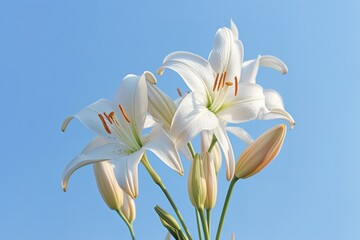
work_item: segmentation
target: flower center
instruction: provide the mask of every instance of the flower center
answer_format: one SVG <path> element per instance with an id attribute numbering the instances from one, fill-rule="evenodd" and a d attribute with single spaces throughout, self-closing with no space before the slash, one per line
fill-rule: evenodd
<path id="1" fill-rule="evenodd" d="M 119 104 L 119 108 L 123 117 L 126 122 L 123 121 L 123 124 L 120 124 L 120 122 L 116 116 L 115 112 L 113 111 L 107 114 L 105 111 L 103 114 L 98 114 L 98 116 L 106 132 L 111 135 L 111 134 L 115 133 L 121 140 L 124 143 L 128 146 L 133 150 L 135 151 L 139 149 L 142 145 L 139 137 L 136 131 L 132 129 L 132 125 L 131 124 L 127 124 L 125 123 L 130 123 L 130 120 L 121 104 Z"/>
<path id="2" fill-rule="evenodd" d="M 236 96 L 238 92 L 238 79 L 236 75 L 234 78 L 234 82 L 228 81 L 226 81 L 226 71 L 222 72 L 224 73 L 217 73 L 216 76 L 213 87 L 214 97 L 214 98 L 212 102 L 209 107 L 209 110 L 215 113 L 220 109 L 223 104 L 225 99 L 226 99 L 227 91 L 229 88 L 234 87 L 234 96 Z"/>

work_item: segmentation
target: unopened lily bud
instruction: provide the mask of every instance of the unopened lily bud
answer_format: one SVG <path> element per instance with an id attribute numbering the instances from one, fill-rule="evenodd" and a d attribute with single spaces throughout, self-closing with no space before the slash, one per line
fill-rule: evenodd
<path id="1" fill-rule="evenodd" d="M 204 205 L 206 198 L 207 193 L 206 192 L 206 181 L 204 171 L 203 162 L 201 159 L 199 154 L 196 154 L 190 168 L 189 176 L 188 181 L 188 192 L 190 200 L 192 204 L 192 205 L 198 209 L 204 209 Z"/>
<path id="2" fill-rule="evenodd" d="M 96 179 L 97 185 L 103 199 L 106 203 L 110 209 L 118 210 L 122 207 L 123 203 L 123 195 L 124 195 L 123 191 L 118 184 L 114 172 L 113 168 L 113 164 L 109 161 L 104 161 L 93 164 L 93 167 Z"/>
<path id="3" fill-rule="evenodd" d="M 212 158 L 213 164 L 214 164 L 216 173 L 218 173 L 220 169 L 222 160 L 222 157 L 220 147 L 218 143 L 219 142 L 216 142 L 211 151 L 210 156 Z M 201 134 L 201 148 L 202 152 L 207 152 L 213 140 L 213 134 L 212 134 L 208 131 L 203 131 Z"/>
<path id="4" fill-rule="evenodd" d="M 123 198 L 123 204 L 120 210 L 124 215 L 127 220 L 131 223 L 135 220 L 136 216 L 136 208 L 134 199 L 129 195 L 125 192 L 124 191 Z"/>
<path id="5" fill-rule="evenodd" d="M 259 172 L 265 167 L 276 157 L 280 150 L 282 146 L 286 133 L 286 127 L 283 123 L 270 129 L 263 134 L 248 146 L 243 152 L 240 156 L 236 164 L 235 173 L 236 178 L 247 178 Z"/>
<path id="6" fill-rule="evenodd" d="M 176 111 L 176 105 L 174 101 L 167 95 L 163 92 L 155 85 L 157 81 L 154 75 L 149 72 L 145 72 L 145 78 L 147 82 L 148 100 L 148 111 L 156 122 L 161 123 L 165 131 L 169 133 L 173 117 Z"/>
<path id="7" fill-rule="evenodd" d="M 179 230 L 181 229 L 175 218 L 173 217 L 167 212 L 159 206 L 158 205 L 154 208 L 155 210 L 162 222 L 164 221 L 166 224 L 173 228 L 177 230 Z"/>
<path id="8" fill-rule="evenodd" d="M 206 199 L 204 204 L 204 208 L 207 209 L 212 209 L 215 205 L 217 197 L 217 177 L 215 168 L 214 163 L 208 152 L 206 152 L 200 155 L 203 162 L 204 171 L 206 182 Z"/>

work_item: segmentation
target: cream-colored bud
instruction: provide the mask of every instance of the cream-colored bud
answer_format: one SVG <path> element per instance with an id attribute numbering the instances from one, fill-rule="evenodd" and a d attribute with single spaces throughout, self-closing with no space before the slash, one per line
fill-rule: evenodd
<path id="1" fill-rule="evenodd" d="M 218 173 L 220 169 L 222 161 L 222 157 L 220 147 L 218 143 L 219 142 L 216 142 L 211 151 L 210 156 L 211 157 L 214 164 L 216 173 Z M 210 131 L 203 131 L 201 134 L 201 148 L 202 152 L 207 152 L 213 140 L 213 133 L 212 135 Z"/>
<path id="2" fill-rule="evenodd" d="M 120 210 L 124 215 L 127 220 L 131 223 L 135 220 L 136 216 L 136 208 L 135 201 L 131 196 L 124 192 L 123 197 L 123 204 Z"/>
<path id="3" fill-rule="evenodd" d="M 282 146 L 286 133 L 286 127 L 283 123 L 270 129 L 263 134 L 248 146 L 242 153 L 239 158 L 236 164 L 235 171 L 235 176 L 238 178 L 247 178 L 254 175 L 260 171 L 265 167 L 276 157 L 280 150 Z"/>
<path id="4" fill-rule="evenodd" d="M 204 208 L 207 209 L 212 209 L 215 205 L 217 197 L 217 176 L 213 160 L 212 159 L 208 152 L 206 152 L 200 155 L 203 162 L 204 171 L 206 182 L 206 199 L 204 204 Z"/>
<path id="5" fill-rule="evenodd" d="M 118 210 L 122 207 L 123 203 L 123 191 L 118 184 L 116 179 L 111 161 L 103 161 L 98 163 L 93 164 L 93 167 L 95 175 L 98 188 L 103 199 L 106 203 L 110 209 Z"/>
<path id="6" fill-rule="evenodd" d="M 203 165 L 203 161 L 201 159 L 199 154 L 196 154 L 194 159 L 192 162 L 190 169 L 188 181 L 188 192 L 190 200 L 193 206 L 197 208 L 202 210 L 204 209 L 204 205 L 206 198 L 206 182 Z"/>
<path id="7" fill-rule="evenodd" d="M 155 85 L 157 81 L 154 75 L 150 72 L 146 72 L 145 77 L 147 82 L 148 100 L 148 111 L 156 122 L 161 123 L 165 131 L 169 133 L 173 117 L 176 111 L 176 105 L 174 101 L 167 95 L 163 92 Z"/>

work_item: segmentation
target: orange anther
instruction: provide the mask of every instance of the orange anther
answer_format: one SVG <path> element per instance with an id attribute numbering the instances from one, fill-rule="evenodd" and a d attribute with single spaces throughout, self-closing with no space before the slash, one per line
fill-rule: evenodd
<path id="1" fill-rule="evenodd" d="M 226 71 L 225 70 L 222 82 L 222 89 L 225 85 L 226 75 Z"/>
<path id="2" fill-rule="evenodd" d="M 219 78 L 219 73 L 217 73 L 214 84 L 213 89 L 213 91 L 215 91 Z"/>
<path id="3" fill-rule="evenodd" d="M 177 88 L 178 95 L 181 97 L 182 97 L 182 94 L 179 88 Z"/>
<path id="4" fill-rule="evenodd" d="M 109 115 L 108 116 L 105 112 L 103 113 L 104 115 L 111 124 L 113 123 L 113 122 L 110 116 Z"/>
<path id="5" fill-rule="evenodd" d="M 238 91 L 238 80 L 236 75 L 235 77 L 235 97 L 237 95 Z"/>
<path id="6" fill-rule="evenodd" d="M 105 121 L 104 117 L 100 114 L 98 114 L 98 116 L 100 119 L 103 125 L 105 130 L 106 130 L 107 133 L 111 134 L 111 132 Z"/>
<path id="7" fill-rule="evenodd" d="M 223 73 L 220 75 L 219 82 L 217 87 L 217 91 L 221 90 L 220 89 L 221 84 L 222 86 Z"/>
<path id="8" fill-rule="evenodd" d="M 228 86 L 232 86 L 234 84 L 231 82 L 227 81 L 224 83 Z"/>
<path id="9" fill-rule="evenodd" d="M 130 121 L 127 115 L 126 114 L 124 109 L 122 105 L 120 104 L 119 103 L 119 107 L 125 120 L 129 123 L 130 123 Z"/>

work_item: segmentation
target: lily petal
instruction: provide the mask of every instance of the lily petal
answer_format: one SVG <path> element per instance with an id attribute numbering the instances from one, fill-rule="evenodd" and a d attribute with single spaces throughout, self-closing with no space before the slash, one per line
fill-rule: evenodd
<path id="1" fill-rule="evenodd" d="M 146 117 L 144 125 L 144 129 L 147 128 L 149 128 L 155 126 L 157 123 L 150 114 L 147 114 Z"/>
<path id="2" fill-rule="evenodd" d="M 226 122 L 235 123 L 239 123 L 249 121 L 257 118 L 260 110 L 265 107 L 265 98 L 263 94 L 263 89 L 260 85 L 249 83 L 239 83 L 239 92 L 232 102 L 230 102 L 223 106 L 217 114 L 220 117 Z"/>
<path id="3" fill-rule="evenodd" d="M 242 140 L 246 143 L 249 144 L 253 142 L 254 141 L 252 137 L 242 128 L 238 127 L 226 127 L 226 130 Z"/>
<path id="4" fill-rule="evenodd" d="M 107 160 L 116 159 L 122 155 L 128 150 L 124 146 L 118 143 L 110 142 L 105 139 L 101 137 L 97 137 L 91 141 L 85 148 L 80 155 L 75 158 L 68 164 L 63 173 L 62 183 L 62 187 L 64 191 L 66 191 L 69 179 L 74 172 L 78 169 L 82 167 L 90 164 Z"/>
<path id="5" fill-rule="evenodd" d="M 112 102 L 106 99 L 101 99 L 86 107 L 76 114 L 65 119 L 62 126 L 62 131 L 65 131 L 68 125 L 73 118 L 77 119 L 81 122 L 87 127 L 91 130 L 100 135 L 110 139 L 115 140 L 117 139 L 117 136 L 113 134 L 109 134 L 101 120 L 98 115 L 100 114 L 101 116 L 104 112 L 107 113 L 112 112 L 114 108 Z M 107 127 L 109 128 L 108 124 Z"/>
<path id="6" fill-rule="evenodd" d="M 132 75 L 128 75 L 122 80 L 115 96 L 114 102 L 117 104 L 121 104 L 124 109 L 125 113 L 129 119 L 131 125 L 138 135 L 140 135 L 143 128 L 147 111 L 148 103 L 147 89 L 145 80 L 145 76 L 144 74 L 140 76 Z M 118 119 L 125 123 L 125 119 L 123 118 Z M 125 126 L 128 124 L 124 124 Z"/>
<path id="7" fill-rule="evenodd" d="M 211 52 L 209 56 L 209 61 L 212 67 L 216 73 L 222 73 L 226 72 L 226 77 L 225 81 L 233 82 L 235 78 L 239 79 L 240 75 L 243 51 L 242 47 L 242 43 L 238 40 L 234 39 L 233 34 L 230 29 L 226 28 L 220 28 L 217 32 L 215 37 L 214 48 Z"/>
<path id="8" fill-rule="evenodd" d="M 268 55 L 260 56 L 260 55 L 254 60 L 244 61 L 241 70 L 241 77 L 240 82 L 245 82 L 256 83 L 256 78 L 258 71 L 260 65 L 265 67 L 269 67 L 274 69 L 282 73 L 282 74 L 286 74 L 288 71 L 288 69 L 284 62 L 274 56 Z"/>
<path id="9" fill-rule="evenodd" d="M 285 110 L 282 98 L 280 94 L 276 91 L 271 89 L 266 89 L 265 91 L 264 89 L 265 103 L 266 107 L 268 110 L 259 115 L 259 119 L 265 120 L 272 119 L 283 119 L 289 122 L 291 129 L 295 124 L 295 122 L 291 115 Z"/>
<path id="10" fill-rule="evenodd" d="M 181 175 L 183 175 L 184 170 L 179 156 L 176 148 L 174 144 L 164 130 L 159 126 L 155 126 L 150 134 L 145 140 L 146 142 L 143 147 L 148 150 L 152 152 L 169 167 L 176 171 Z"/>
<path id="11" fill-rule="evenodd" d="M 211 95 L 214 79 L 215 81 L 215 73 L 210 64 L 207 60 L 195 54 L 188 52 L 175 52 L 170 54 L 164 59 L 163 64 L 159 69 L 158 72 L 161 76 L 165 68 L 171 69 L 178 73 L 183 79 L 190 89 L 194 92 L 200 92 L 207 96 Z"/>
<path id="12" fill-rule="evenodd" d="M 218 120 L 217 116 L 206 108 L 207 102 L 206 97 L 202 93 L 196 92 L 192 92 L 185 96 L 178 108 L 173 119 L 171 130 L 171 138 L 175 144 L 178 148 L 184 145 L 199 133 L 204 130 L 211 130 L 215 129 L 218 125 Z"/>
<path id="13" fill-rule="evenodd" d="M 148 99 L 148 111 L 153 117 L 156 122 L 163 124 L 164 129 L 168 132 L 170 132 L 170 128 L 173 117 L 176 111 L 176 105 L 174 101 L 166 94 L 159 89 L 156 85 L 149 83 L 147 83 Z"/>
<path id="14" fill-rule="evenodd" d="M 114 171 L 118 182 L 121 188 L 128 194 L 133 198 L 136 198 L 138 195 L 138 165 L 146 149 L 142 148 L 140 150 L 136 151 L 117 160 L 112 162 L 115 166 Z"/>
<path id="15" fill-rule="evenodd" d="M 223 151 L 226 163 L 226 176 L 227 180 L 229 180 L 233 177 L 235 169 L 234 155 L 231 143 L 229 139 L 225 129 L 225 125 L 221 122 L 219 120 L 219 125 L 215 130 L 214 128 L 214 133 Z"/>

